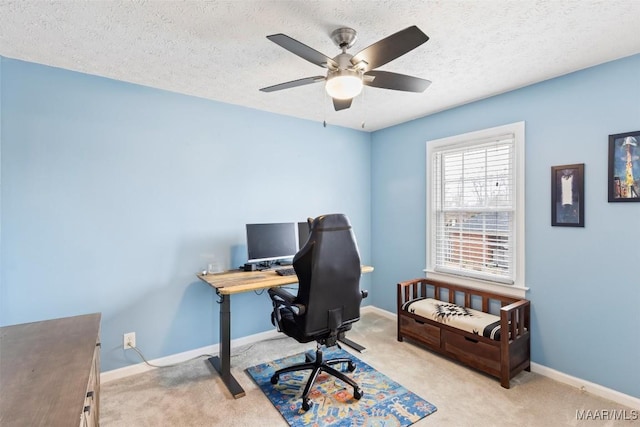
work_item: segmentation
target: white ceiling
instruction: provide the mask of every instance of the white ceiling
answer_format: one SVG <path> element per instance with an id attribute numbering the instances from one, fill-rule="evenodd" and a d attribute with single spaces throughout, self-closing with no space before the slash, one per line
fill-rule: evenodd
<path id="1" fill-rule="evenodd" d="M 584 68 L 640 52 L 640 0 L 491 0 L 277 1 L 273 0 L 253 1 L 14 1 L 0 0 L 0 55 L 111 78 L 281 114 L 358 129 L 365 123 L 365 130 L 373 131 Z M 326 74 L 324 70 L 294 55 L 267 39 L 267 35 L 283 33 L 331 57 L 341 53 L 329 37 L 334 29 L 347 26 L 358 31 L 358 39 L 349 52 L 353 55 L 377 40 L 415 24 L 431 38 L 428 42 L 403 56 L 379 68 L 431 80 L 433 84 L 423 93 L 407 93 L 367 87 L 349 110 L 335 112 L 321 83 L 270 93 L 259 92 L 259 88 L 305 77 Z"/>

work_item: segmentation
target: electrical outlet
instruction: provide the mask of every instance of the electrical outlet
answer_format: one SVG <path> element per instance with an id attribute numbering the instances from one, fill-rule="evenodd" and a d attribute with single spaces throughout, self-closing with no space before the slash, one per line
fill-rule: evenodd
<path id="1" fill-rule="evenodd" d="M 131 332 L 129 333 L 125 333 L 123 336 L 123 345 L 124 349 L 128 349 L 136 346 L 136 339 L 135 332 Z"/>

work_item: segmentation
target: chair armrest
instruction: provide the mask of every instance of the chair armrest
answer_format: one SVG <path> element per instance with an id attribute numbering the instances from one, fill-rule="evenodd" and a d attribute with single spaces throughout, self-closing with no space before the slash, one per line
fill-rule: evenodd
<path id="1" fill-rule="evenodd" d="M 306 306 L 302 304 L 295 303 L 296 296 L 290 293 L 284 289 L 279 287 L 269 288 L 268 293 L 271 299 L 278 305 L 284 305 L 288 307 L 296 309 L 298 315 L 304 314 L 306 310 Z"/>
<path id="2" fill-rule="evenodd" d="M 295 296 L 283 288 L 277 287 L 273 287 L 275 288 L 270 288 L 268 289 L 268 293 L 273 300 L 273 296 L 277 297 L 290 305 L 294 303 L 295 297 Z"/>

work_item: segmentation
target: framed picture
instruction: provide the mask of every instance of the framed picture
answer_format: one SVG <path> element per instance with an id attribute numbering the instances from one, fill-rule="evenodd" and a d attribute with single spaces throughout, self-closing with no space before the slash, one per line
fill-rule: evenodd
<path id="1" fill-rule="evenodd" d="M 584 227 L 584 164 L 574 164 L 570 165 L 556 166 L 551 168 L 551 220 L 552 226 L 561 226 Z"/>
<path id="2" fill-rule="evenodd" d="M 608 202 L 640 202 L 640 147 L 637 146 L 640 142 L 640 131 L 609 135 L 609 154 L 608 177 Z"/>

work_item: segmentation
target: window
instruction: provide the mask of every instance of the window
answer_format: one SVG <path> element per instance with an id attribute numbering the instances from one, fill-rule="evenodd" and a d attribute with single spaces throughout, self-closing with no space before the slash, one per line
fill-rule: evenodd
<path id="1" fill-rule="evenodd" d="M 524 297 L 524 174 L 524 122 L 512 124 L 442 139 L 427 142 L 427 271 L 428 277 L 445 279 L 465 285 L 505 292 Z M 494 286 L 504 286 L 498 290 Z"/>

